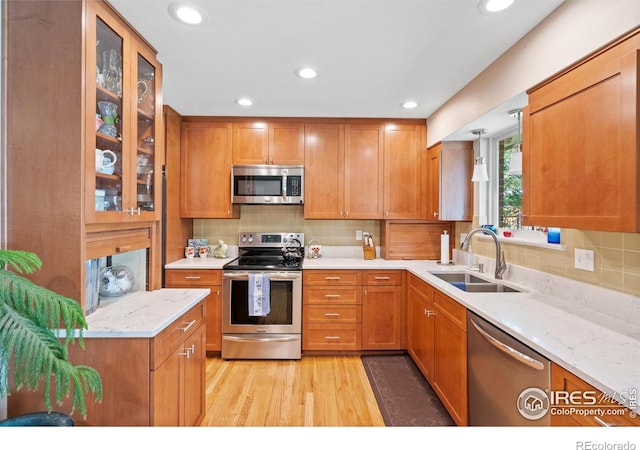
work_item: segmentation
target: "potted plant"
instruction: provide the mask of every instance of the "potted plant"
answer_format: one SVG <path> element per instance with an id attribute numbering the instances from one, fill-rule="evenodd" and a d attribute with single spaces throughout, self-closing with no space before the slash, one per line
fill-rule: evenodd
<path id="1" fill-rule="evenodd" d="M 13 357 L 11 368 L 16 389 L 36 390 L 42 381 L 44 385 L 44 400 L 47 410 L 52 411 L 51 399 L 52 387 L 58 405 L 73 391 L 73 396 L 70 414 L 76 410 L 86 417 L 86 405 L 85 394 L 92 392 L 97 402 L 102 400 L 102 381 L 96 370 L 88 366 L 74 365 L 68 360 L 68 345 L 77 343 L 84 349 L 82 334 L 87 325 L 80 303 L 38 285 L 21 275 L 36 272 L 43 263 L 36 254 L 24 251 L 0 249 L 0 398 L 8 396 L 9 387 L 9 363 Z M 60 328 L 65 331 L 63 339 L 58 336 Z"/>

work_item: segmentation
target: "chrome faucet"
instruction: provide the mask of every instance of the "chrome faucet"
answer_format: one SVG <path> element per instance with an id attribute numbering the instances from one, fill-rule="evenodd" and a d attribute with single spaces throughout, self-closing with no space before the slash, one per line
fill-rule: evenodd
<path id="1" fill-rule="evenodd" d="M 496 258 L 495 275 L 495 279 L 501 280 L 502 276 L 505 271 L 507 267 L 503 251 L 501 249 L 500 243 L 496 234 L 492 231 L 488 229 L 482 227 L 473 229 L 468 233 L 461 246 L 462 251 L 468 251 L 470 240 L 473 235 L 479 232 L 490 235 L 493 239 L 495 243 L 496 249 Z"/>

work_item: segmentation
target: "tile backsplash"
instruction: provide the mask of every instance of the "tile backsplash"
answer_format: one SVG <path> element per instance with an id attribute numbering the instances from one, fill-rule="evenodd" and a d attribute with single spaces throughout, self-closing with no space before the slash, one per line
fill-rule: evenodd
<path id="1" fill-rule="evenodd" d="M 640 297 L 640 233 L 620 233 L 561 229 L 561 244 L 566 246 L 566 250 L 555 250 L 510 243 L 503 244 L 507 264 L 512 264 L 635 295 Z M 359 246 L 362 242 L 355 239 L 356 231 L 360 230 L 372 233 L 375 241 L 379 242 L 380 232 L 380 220 L 305 220 L 302 206 L 280 206 L 242 205 L 240 219 L 196 219 L 193 223 L 193 238 L 208 238 L 211 244 L 216 244 L 220 239 L 231 245 L 236 245 L 238 231 L 293 231 L 305 233 L 306 242 L 316 238 L 324 246 Z M 574 252 L 575 248 L 593 250 L 595 255 L 595 272 L 574 269 Z M 474 253 L 495 258 L 495 248 L 491 241 L 476 240 L 472 246 Z M 473 225 L 467 222 L 457 222 L 454 246 L 459 247 L 459 233 L 469 232 Z"/>
<path id="2" fill-rule="evenodd" d="M 565 250 L 546 249 L 501 241 L 507 263 L 525 267 L 618 291 L 640 297 L 640 233 L 630 233 L 576 230 L 574 229 L 561 229 L 561 244 L 566 246 Z M 574 249 L 594 250 L 594 271 L 579 270 L 574 267 Z M 472 245 L 473 252 L 488 257 L 495 258 L 495 247 L 492 241 L 475 240 Z M 460 245 L 459 239 L 460 233 L 468 232 L 473 226 L 469 223 L 457 223 L 456 228 L 456 245 Z"/>
<path id="3" fill-rule="evenodd" d="M 194 238 L 208 238 L 210 244 L 216 244 L 220 239 L 229 244 L 237 245 L 237 236 L 239 232 L 249 231 L 272 232 L 291 231 L 304 233 L 307 242 L 313 239 L 319 240 L 322 245 L 335 246 L 349 246 L 362 245 L 362 241 L 356 241 L 356 231 L 359 230 L 371 233 L 376 241 L 379 242 L 380 232 L 380 223 L 376 220 L 305 220 L 303 213 L 303 206 L 295 205 L 271 205 L 267 206 L 257 205 L 242 205 L 240 219 L 195 219 L 193 223 Z"/>

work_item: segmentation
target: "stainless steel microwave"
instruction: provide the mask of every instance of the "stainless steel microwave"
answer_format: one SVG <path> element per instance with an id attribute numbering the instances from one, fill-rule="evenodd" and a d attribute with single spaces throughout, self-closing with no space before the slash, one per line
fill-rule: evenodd
<path id="1" fill-rule="evenodd" d="M 232 194 L 232 202 L 236 204 L 304 204 L 304 167 L 287 165 L 233 165 L 232 170 L 231 184 Z"/>

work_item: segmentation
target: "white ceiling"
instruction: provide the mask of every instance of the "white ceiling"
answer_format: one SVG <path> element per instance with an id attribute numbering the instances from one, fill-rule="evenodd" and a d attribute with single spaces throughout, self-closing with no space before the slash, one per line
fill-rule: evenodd
<path id="1" fill-rule="evenodd" d="M 426 118 L 562 3 L 562 0 L 518 0 L 506 11 L 490 15 L 479 13 L 475 0 L 191 0 L 207 12 L 209 19 L 204 27 L 190 27 L 177 22 L 167 14 L 171 0 L 109 0 L 156 49 L 164 70 L 163 101 L 183 115 L 249 116 Z M 303 65 L 311 65 L 319 71 L 317 79 L 305 80 L 295 77 L 294 70 Z M 243 95 L 254 100 L 253 107 L 241 107 L 233 101 Z M 420 105 L 412 110 L 403 110 L 399 104 L 408 99 L 415 99 Z"/>

